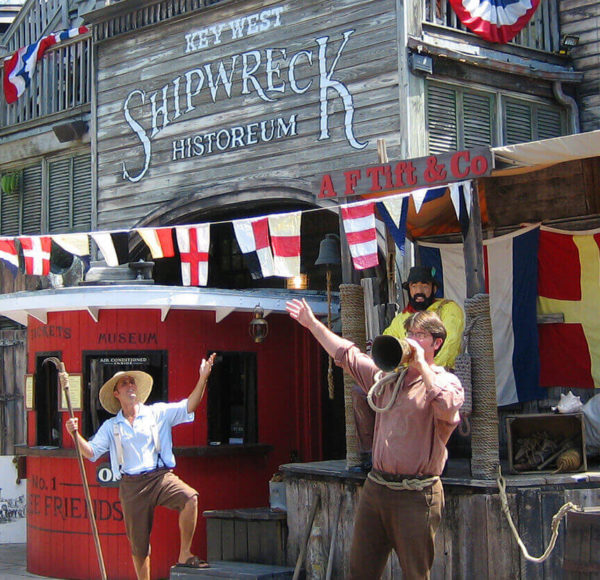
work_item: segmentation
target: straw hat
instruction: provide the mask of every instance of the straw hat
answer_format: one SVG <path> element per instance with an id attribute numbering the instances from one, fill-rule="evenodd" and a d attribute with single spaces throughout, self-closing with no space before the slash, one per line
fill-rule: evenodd
<path id="1" fill-rule="evenodd" d="M 105 410 L 112 414 L 117 414 L 121 408 L 120 402 L 113 394 L 117 382 L 123 377 L 128 376 L 134 378 L 138 391 L 138 398 L 139 402 L 144 403 L 148 398 L 152 389 L 153 379 L 151 375 L 142 371 L 119 371 L 101 387 L 99 394 L 100 401 Z"/>

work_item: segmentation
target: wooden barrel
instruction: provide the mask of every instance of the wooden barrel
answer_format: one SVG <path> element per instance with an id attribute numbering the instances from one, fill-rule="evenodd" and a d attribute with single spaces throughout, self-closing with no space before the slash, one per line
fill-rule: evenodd
<path id="1" fill-rule="evenodd" d="M 581 512 L 571 512 L 567 513 L 566 534 L 566 544 L 563 562 L 564 577 L 568 580 L 586 580 L 600 577 L 600 507 L 590 507 Z"/>

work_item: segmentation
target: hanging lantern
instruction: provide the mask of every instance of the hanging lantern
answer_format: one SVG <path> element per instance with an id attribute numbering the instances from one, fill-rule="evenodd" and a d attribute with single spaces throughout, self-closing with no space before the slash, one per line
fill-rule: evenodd
<path id="1" fill-rule="evenodd" d="M 264 318 L 264 312 L 260 305 L 257 305 L 254 310 L 254 317 L 251 321 L 249 327 L 249 331 L 250 335 L 256 343 L 260 343 L 264 341 L 268 334 L 268 322 Z"/>

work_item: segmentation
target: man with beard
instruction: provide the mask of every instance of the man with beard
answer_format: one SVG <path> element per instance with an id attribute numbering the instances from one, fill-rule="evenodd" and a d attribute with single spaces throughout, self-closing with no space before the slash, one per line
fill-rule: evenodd
<path id="1" fill-rule="evenodd" d="M 415 266 L 410 269 L 407 281 L 402 284 L 403 289 L 408 292 L 409 302 L 406 308 L 394 318 L 392 322 L 383 333 L 401 339 L 405 338 L 406 334 L 404 327 L 404 321 L 412 314 L 418 311 L 436 312 L 440 317 L 447 331 L 447 337 L 441 349 L 436 353 L 434 363 L 449 369 L 453 368 L 455 360 L 461 349 L 462 335 L 464 328 L 464 313 L 460 306 L 452 300 L 435 298 L 437 283 L 432 274 L 431 268 L 422 266 Z"/>
<path id="2" fill-rule="evenodd" d="M 440 317 L 447 332 L 447 336 L 441 349 L 435 354 L 434 363 L 447 369 L 452 369 L 456 358 L 460 352 L 464 327 L 464 313 L 460 306 L 452 300 L 435 298 L 438 285 L 432 273 L 431 267 L 415 266 L 410 269 L 407 281 L 401 285 L 408 293 L 409 302 L 406 308 L 395 317 L 383 334 L 394 336 L 399 339 L 406 339 L 405 321 L 413 314 L 420 311 L 434 312 Z M 367 472 L 371 469 L 371 453 L 373 442 L 373 433 L 375 422 L 375 414 L 367 403 L 364 391 L 356 385 L 352 393 L 354 415 L 360 458 L 360 466 L 355 468 Z"/>

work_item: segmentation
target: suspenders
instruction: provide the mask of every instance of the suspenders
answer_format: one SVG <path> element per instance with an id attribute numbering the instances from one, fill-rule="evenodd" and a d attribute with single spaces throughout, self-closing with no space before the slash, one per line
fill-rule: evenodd
<path id="1" fill-rule="evenodd" d="M 117 454 L 117 461 L 120 472 L 124 461 L 120 425 L 115 421 L 113 424 L 113 434 L 114 436 Z M 156 468 L 158 468 L 158 460 L 162 461 L 164 466 L 164 462 L 161 457 L 161 449 L 160 440 L 158 434 L 158 427 L 154 416 L 151 412 L 150 414 L 152 418 L 151 433 L 154 445 L 158 455 Z"/>

